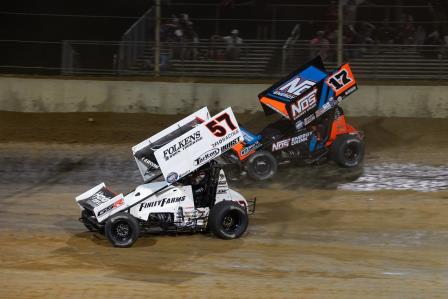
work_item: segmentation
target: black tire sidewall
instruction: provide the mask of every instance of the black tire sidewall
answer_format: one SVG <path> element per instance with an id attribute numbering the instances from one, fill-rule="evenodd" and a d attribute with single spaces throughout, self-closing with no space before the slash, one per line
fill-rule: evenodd
<path id="1" fill-rule="evenodd" d="M 212 209 L 209 216 L 209 224 L 208 226 L 211 232 L 216 236 L 222 239 L 235 239 L 241 237 L 247 229 L 249 220 L 247 213 L 244 207 L 237 203 L 232 201 L 223 201 L 216 204 Z M 222 224 L 225 217 L 232 211 L 238 212 L 241 220 L 241 223 L 234 233 L 230 233 L 226 232 Z"/>
<path id="2" fill-rule="evenodd" d="M 357 137 L 352 135 L 345 134 L 337 137 L 336 140 L 332 146 L 331 151 L 331 155 L 333 160 L 338 164 L 343 167 L 354 167 L 360 164 L 363 159 L 364 153 L 364 144 L 362 140 Z M 347 160 L 344 153 L 347 147 L 352 144 L 356 144 L 356 149 L 358 153 L 358 156 L 356 160 L 352 161 Z"/>
<path id="3" fill-rule="evenodd" d="M 247 162 L 246 167 L 247 173 L 250 178 L 254 180 L 266 180 L 274 176 L 277 171 L 277 168 L 278 164 L 276 159 L 270 152 L 266 151 L 258 151 L 256 152 L 250 156 Z M 255 164 L 257 159 L 263 159 L 270 164 L 270 172 L 266 174 L 263 175 L 258 173 L 255 168 Z"/>
<path id="4" fill-rule="evenodd" d="M 127 213 L 117 213 L 106 220 L 105 229 L 105 234 L 108 239 L 114 247 L 124 248 L 132 246 L 139 237 L 139 228 L 138 223 L 135 217 Z M 124 221 L 128 224 L 131 229 L 131 234 L 127 240 L 123 241 L 117 240 L 112 234 L 113 225 L 120 221 Z"/>

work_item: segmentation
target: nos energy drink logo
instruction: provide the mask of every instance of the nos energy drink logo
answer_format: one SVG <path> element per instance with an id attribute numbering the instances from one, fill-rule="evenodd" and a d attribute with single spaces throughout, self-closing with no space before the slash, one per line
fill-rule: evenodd
<path id="1" fill-rule="evenodd" d="M 297 74 L 294 74 L 278 87 L 271 91 L 271 95 L 275 98 L 289 101 L 300 96 L 304 92 L 313 86 L 319 81 L 327 76 L 327 74 L 313 66 L 311 66 Z"/>

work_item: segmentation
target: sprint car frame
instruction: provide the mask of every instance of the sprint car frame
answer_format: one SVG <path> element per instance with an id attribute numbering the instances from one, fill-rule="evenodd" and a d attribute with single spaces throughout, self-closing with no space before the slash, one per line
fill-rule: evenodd
<path id="1" fill-rule="evenodd" d="M 349 95 L 357 90 L 356 80 L 348 64 L 344 64 L 336 70 L 330 73 L 326 71 L 319 56 L 307 63 L 259 94 L 259 100 L 267 116 L 276 113 L 281 114 L 281 118 L 267 126 L 258 134 L 254 134 L 241 126 L 244 140 L 223 156 L 224 164 L 237 165 L 240 171 L 245 171 L 253 180 L 264 180 L 270 178 L 276 173 L 278 165 L 283 163 L 310 164 L 321 162 L 330 158 L 343 167 L 355 167 L 363 160 L 364 152 L 363 133 L 357 130 L 346 121 L 344 113 L 339 104 Z"/>
<path id="2" fill-rule="evenodd" d="M 81 210 L 80 220 L 88 230 L 103 233 L 115 247 L 131 247 L 141 233 L 180 232 L 205 232 L 210 231 L 216 236 L 223 239 L 232 239 L 240 237 L 246 230 L 248 223 L 248 214 L 255 213 L 255 200 L 247 200 L 239 193 L 229 188 L 225 174 L 215 159 L 230 149 L 242 139 L 242 134 L 231 108 L 226 109 L 211 118 L 206 107 L 205 107 L 133 147 L 132 152 L 145 183 L 125 195 L 113 193 L 103 182 L 75 198 Z"/>

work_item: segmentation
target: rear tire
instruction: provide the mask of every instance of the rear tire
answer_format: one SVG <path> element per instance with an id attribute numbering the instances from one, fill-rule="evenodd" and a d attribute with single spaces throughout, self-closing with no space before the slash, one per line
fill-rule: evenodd
<path id="1" fill-rule="evenodd" d="M 209 217 L 209 228 L 212 233 L 216 236 L 222 239 L 235 239 L 240 237 L 246 231 L 248 224 L 248 216 L 246 211 L 244 207 L 237 203 L 232 201 L 221 201 L 214 206 L 211 210 Z"/>
<path id="2" fill-rule="evenodd" d="M 246 166 L 248 176 L 254 180 L 265 180 L 273 177 L 277 170 L 278 163 L 276 159 L 270 152 L 266 151 L 257 151 L 249 157 Z"/>
<path id="3" fill-rule="evenodd" d="M 360 164 L 363 159 L 364 155 L 364 144 L 362 140 L 356 136 L 352 135 L 345 134 L 337 137 L 331 148 L 331 158 L 342 167 L 354 167 Z"/>
<path id="4" fill-rule="evenodd" d="M 114 247 L 118 247 L 123 248 L 132 246 L 139 237 L 139 226 L 136 218 L 128 213 L 121 212 L 114 215 L 107 219 L 105 226 L 105 234 L 108 239 Z"/>

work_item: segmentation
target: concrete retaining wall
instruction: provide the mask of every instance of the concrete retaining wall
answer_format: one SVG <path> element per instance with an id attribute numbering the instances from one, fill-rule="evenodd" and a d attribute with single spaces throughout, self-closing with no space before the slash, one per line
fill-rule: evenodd
<path id="1" fill-rule="evenodd" d="M 32 112 L 145 112 L 166 114 L 187 113 L 206 105 L 212 110 L 232 106 L 236 112 L 253 112 L 261 110 L 257 100 L 257 94 L 268 86 L 268 84 L 232 84 L 210 83 L 184 83 L 162 82 L 73 80 L 53 79 L 31 79 L 8 77 L 2 77 L 0 81 L 0 110 Z M 448 118 L 448 86 L 359 86 L 359 90 L 348 98 L 343 105 L 347 114 L 353 116 L 387 116 Z"/>

